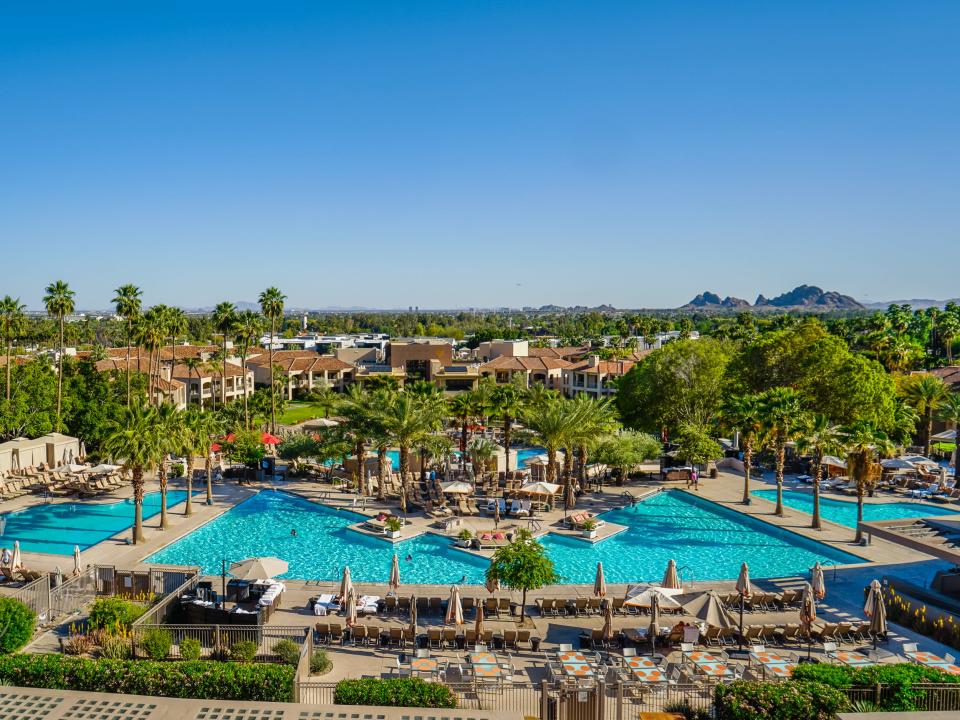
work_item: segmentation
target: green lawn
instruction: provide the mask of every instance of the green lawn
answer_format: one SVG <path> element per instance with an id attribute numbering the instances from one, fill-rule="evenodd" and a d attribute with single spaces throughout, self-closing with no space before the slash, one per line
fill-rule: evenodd
<path id="1" fill-rule="evenodd" d="M 287 409 L 278 419 L 279 423 L 285 425 L 294 425 L 305 421 L 322 417 L 324 413 L 323 409 L 312 403 L 302 402 L 292 402 L 287 405 Z"/>

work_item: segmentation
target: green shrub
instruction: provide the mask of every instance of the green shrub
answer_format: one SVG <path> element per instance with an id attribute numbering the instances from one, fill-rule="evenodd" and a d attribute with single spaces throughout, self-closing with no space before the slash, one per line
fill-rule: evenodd
<path id="1" fill-rule="evenodd" d="M 871 688 L 878 684 L 888 687 L 880 704 L 881 710 L 906 712 L 923 709 L 922 702 L 925 691 L 918 689 L 913 689 L 913 685 L 920 683 L 960 683 L 960 677 L 949 675 L 937 669 L 908 663 L 899 663 L 854 668 L 821 664 L 802 664 L 795 669 L 792 679 L 818 682 L 836 688 L 867 687 Z"/>
<path id="2" fill-rule="evenodd" d="M 166 659 L 170 652 L 173 642 L 172 636 L 168 631 L 158 628 L 153 628 L 146 631 L 139 639 L 138 645 L 147 655 L 151 660 L 158 661 Z"/>
<path id="3" fill-rule="evenodd" d="M 70 657 L 56 654 L 42 655 L 17 654 L 0 657 L 0 683 L 14 686 L 197 699 L 275 702 L 290 702 L 293 696 L 294 670 L 289 666 L 277 664 L 239 664 L 208 661 L 184 662 L 156 662 L 145 660 L 117 660 Z"/>
<path id="4" fill-rule="evenodd" d="M 257 652 L 258 647 L 256 643 L 248 640 L 235 642 L 230 648 L 229 655 L 230 660 L 235 662 L 246 663 L 252 662 Z"/>
<path id="5" fill-rule="evenodd" d="M 195 661 L 200 659 L 201 653 L 201 644 L 198 639 L 190 637 L 184 637 L 179 643 L 180 656 L 182 660 L 189 661 Z"/>
<path id="6" fill-rule="evenodd" d="M 849 708 L 849 701 L 841 690 L 819 683 L 796 681 L 776 683 L 748 682 L 739 681 L 728 685 L 718 685 L 714 692 L 716 715 L 717 720 L 755 720 L 760 717 L 766 720 L 834 720 L 837 714 Z"/>
<path id="7" fill-rule="evenodd" d="M 127 638 L 106 635 L 101 642 L 100 653 L 103 658 L 118 660 L 124 660 L 130 658 L 132 649 L 130 640 Z"/>
<path id="8" fill-rule="evenodd" d="M 27 644 L 32 638 L 36 625 L 36 615 L 30 608 L 23 603 L 13 598 L 3 597 L 0 601 L 0 628 L 6 628 L 0 637 L 0 653 L 7 654 L 15 652 Z"/>
<path id="9" fill-rule="evenodd" d="M 453 708 L 457 707 L 457 697 L 449 687 L 440 683 L 427 682 L 419 678 L 364 678 L 343 680 L 336 684 L 334 691 L 334 704 L 406 707 Z"/>
<path id="10" fill-rule="evenodd" d="M 88 623 L 91 628 L 112 631 L 118 629 L 129 630 L 132 623 L 141 617 L 148 610 L 144 605 L 120 598 L 114 597 L 108 597 L 96 600 L 89 614 Z"/>
<path id="11" fill-rule="evenodd" d="M 299 663 L 301 649 L 299 645 L 291 640 L 284 639 L 277 642 L 272 648 L 272 652 L 276 655 L 280 657 L 281 661 L 287 664 L 295 666 Z"/>
<path id="12" fill-rule="evenodd" d="M 316 649 L 313 653 L 310 659 L 310 673 L 318 675 L 328 672 L 332 667 L 332 663 L 325 649 Z"/>

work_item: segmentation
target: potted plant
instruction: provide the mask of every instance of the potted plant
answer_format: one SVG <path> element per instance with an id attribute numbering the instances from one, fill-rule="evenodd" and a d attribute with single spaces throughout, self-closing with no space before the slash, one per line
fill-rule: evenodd
<path id="1" fill-rule="evenodd" d="M 395 539 L 400 537 L 402 525 L 400 518 L 396 517 L 388 517 L 385 522 L 385 534 L 388 538 Z"/>
<path id="2" fill-rule="evenodd" d="M 590 518 L 583 521 L 581 525 L 582 533 L 583 537 L 591 539 L 596 538 L 597 534 L 597 521 L 591 518 Z"/>
<path id="3" fill-rule="evenodd" d="M 466 529 L 461 530 L 457 537 L 457 546 L 464 548 L 469 548 L 471 543 L 472 538 L 472 534 L 470 530 L 465 528 Z"/>

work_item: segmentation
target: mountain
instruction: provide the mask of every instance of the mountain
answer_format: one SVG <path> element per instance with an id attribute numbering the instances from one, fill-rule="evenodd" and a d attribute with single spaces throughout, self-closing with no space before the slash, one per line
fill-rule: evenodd
<path id="1" fill-rule="evenodd" d="M 730 296 L 721 299 L 719 295 L 709 291 L 701 293 L 691 300 L 685 307 L 698 308 L 746 308 L 750 307 L 750 303 L 743 299 Z"/>
<path id="2" fill-rule="evenodd" d="M 722 299 L 718 294 L 711 292 L 702 292 L 681 308 L 683 310 L 701 310 L 714 311 L 737 310 L 776 310 L 841 311 L 862 310 L 866 307 L 850 296 L 833 291 L 825 291 L 816 286 L 800 285 L 794 289 L 770 299 L 760 294 L 753 305 L 745 300 L 729 296 Z"/>

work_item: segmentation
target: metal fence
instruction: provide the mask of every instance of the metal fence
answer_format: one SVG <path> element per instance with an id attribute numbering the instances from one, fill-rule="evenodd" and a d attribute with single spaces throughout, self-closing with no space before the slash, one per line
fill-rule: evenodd
<path id="1" fill-rule="evenodd" d="M 280 640 L 291 640 L 301 647 L 307 642 L 308 628 L 297 626 L 193 625 L 169 625 L 159 623 L 155 624 L 135 624 L 132 628 L 132 641 L 135 657 L 145 657 L 139 642 L 145 633 L 152 630 L 160 630 L 168 632 L 172 636 L 173 644 L 169 658 L 180 659 L 180 643 L 186 638 L 196 639 L 201 644 L 201 657 L 217 657 L 224 653 L 229 653 L 231 647 L 240 641 L 252 641 L 257 647 L 255 660 L 266 662 L 276 661 L 281 658 L 272 650 Z"/>
<path id="2" fill-rule="evenodd" d="M 48 621 L 55 622 L 64 617 L 77 613 L 96 598 L 96 582 L 93 568 L 89 568 L 80 574 L 68 579 L 58 586 L 51 588 Z"/>
<path id="3" fill-rule="evenodd" d="M 157 597 L 164 597 L 174 593 L 189 580 L 198 574 L 198 568 L 168 567 L 157 566 L 142 570 L 118 570 L 113 566 L 97 565 L 94 569 L 96 580 L 96 591 L 98 596 L 118 596 L 130 599 L 151 601 Z"/>
<path id="4" fill-rule="evenodd" d="M 36 614 L 39 624 L 47 622 L 50 600 L 50 580 L 48 575 L 43 576 L 21 587 L 11 596 L 28 606 Z"/>
<path id="5" fill-rule="evenodd" d="M 180 571 L 171 572 L 159 571 L 155 573 L 151 568 L 149 581 L 155 587 L 166 587 L 171 588 L 139 618 L 133 623 L 133 627 L 159 625 L 165 623 L 179 607 L 179 600 L 180 596 L 194 589 L 199 582 L 200 577 L 196 570 L 187 573 Z M 180 583 L 173 587 L 174 582 Z M 149 597 L 157 597 L 156 594 Z"/>
<path id="6" fill-rule="evenodd" d="M 859 687 L 847 688 L 843 691 L 851 702 L 867 703 L 880 707 L 889 707 L 895 700 L 908 698 L 918 711 L 934 712 L 953 711 L 960 711 L 960 684 L 921 683 L 912 685 L 908 688 L 894 685 L 884 685 L 878 684 L 871 687 Z"/>

